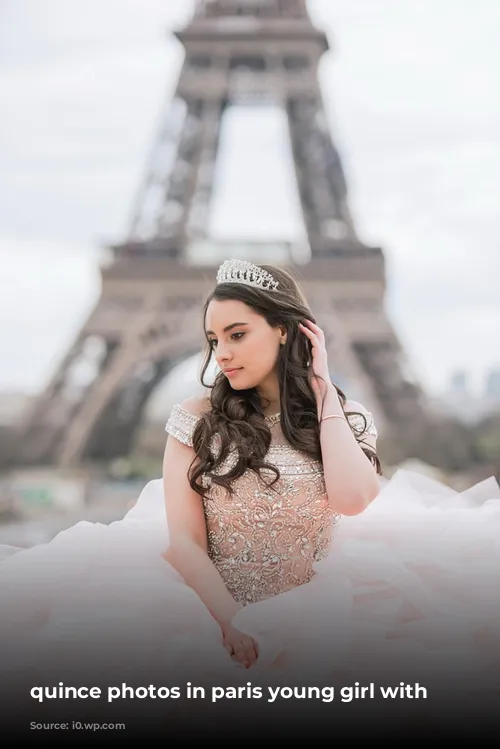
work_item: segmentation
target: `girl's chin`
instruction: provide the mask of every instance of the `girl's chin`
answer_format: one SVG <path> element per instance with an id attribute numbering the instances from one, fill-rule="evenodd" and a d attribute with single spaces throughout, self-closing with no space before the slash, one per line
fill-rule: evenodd
<path id="1" fill-rule="evenodd" d="M 253 386 L 248 386 L 247 384 L 240 382 L 235 382 L 229 381 L 230 387 L 234 390 L 244 390 L 249 389 Z"/>
<path id="2" fill-rule="evenodd" d="M 247 377 L 243 377 L 237 376 L 233 378 L 228 378 L 228 381 L 232 389 L 237 391 L 242 390 L 247 390 L 251 389 L 255 387 L 255 383 L 251 382 Z"/>

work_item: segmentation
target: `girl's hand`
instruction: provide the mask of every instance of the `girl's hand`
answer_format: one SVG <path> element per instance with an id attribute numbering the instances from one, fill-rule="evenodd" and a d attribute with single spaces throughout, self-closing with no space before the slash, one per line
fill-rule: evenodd
<path id="1" fill-rule="evenodd" d="M 305 320 L 306 324 L 299 323 L 299 329 L 307 336 L 311 343 L 312 347 L 312 359 L 309 371 L 311 387 L 318 401 L 323 399 L 331 382 L 327 359 L 327 355 L 325 341 L 325 336 L 322 329 L 310 320 Z"/>
<path id="2" fill-rule="evenodd" d="M 222 628 L 223 636 L 223 644 L 230 655 L 233 661 L 237 662 L 248 668 L 257 662 L 258 656 L 258 646 L 254 639 L 229 623 Z"/>

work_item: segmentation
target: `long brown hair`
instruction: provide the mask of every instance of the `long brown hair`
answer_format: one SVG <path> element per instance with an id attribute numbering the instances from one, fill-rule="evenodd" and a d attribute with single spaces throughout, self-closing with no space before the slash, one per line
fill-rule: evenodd
<path id="1" fill-rule="evenodd" d="M 316 322 L 304 296 L 292 275 L 283 269 L 270 265 L 259 265 L 278 281 L 278 289 L 271 291 L 236 283 L 222 283 L 216 286 L 205 302 L 203 317 L 204 324 L 208 307 L 212 300 L 235 300 L 243 302 L 263 317 L 271 327 L 283 326 L 287 332 L 286 341 L 280 348 L 277 365 L 280 394 L 280 425 L 287 442 L 294 448 L 316 460 L 322 461 L 317 405 L 309 379 L 308 363 L 311 358 L 311 344 L 304 334 L 300 332 L 298 325 L 306 319 Z M 280 478 L 279 470 L 265 460 L 271 441 L 271 433 L 265 419 L 261 400 L 255 388 L 235 392 L 223 372 L 218 373 L 213 384 L 205 383 L 204 378 L 212 358 L 212 347 L 207 338 L 207 349 L 201 372 L 201 384 L 210 389 L 210 408 L 199 419 L 193 433 L 193 445 L 196 455 L 190 470 L 189 478 L 191 487 L 204 497 L 206 493 L 202 480 L 206 476 L 232 493 L 232 483 L 249 469 L 260 475 L 263 469 L 276 475 L 270 486 Z M 376 468 L 381 474 L 380 462 L 375 452 L 363 443 L 362 438 L 366 431 L 367 421 L 363 414 L 359 414 L 364 418 L 364 429 L 353 431 L 364 452 Z M 236 464 L 221 476 L 217 470 L 236 446 Z M 346 396 L 334 382 L 344 413 L 354 413 L 345 411 Z M 212 439 L 216 434 L 218 439 L 217 451 L 213 449 Z"/>

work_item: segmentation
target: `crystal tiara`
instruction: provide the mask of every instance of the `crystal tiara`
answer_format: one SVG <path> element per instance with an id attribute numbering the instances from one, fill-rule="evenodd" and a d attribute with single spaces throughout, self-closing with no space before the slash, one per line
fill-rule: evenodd
<path id="1" fill-rule="evenodd" d="M 217 275 L 217 284 L 226 283 L 239 283 L 266 290 L 276 290 L 279 284 L 270 273 L 256 265 L 248 261 L 234 259 L 225 261 L 219 268 Z"/>

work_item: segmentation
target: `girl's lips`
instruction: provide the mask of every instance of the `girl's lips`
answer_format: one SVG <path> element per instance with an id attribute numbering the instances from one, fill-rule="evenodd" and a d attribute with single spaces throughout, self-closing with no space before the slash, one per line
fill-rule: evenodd
<path id="1" fill-rule="evenodd" d="M 224 370 L 224 373 L 229 377 L 236 375 L 242 368 L 233 368 L 235 369 L 230 369 Z"/>

